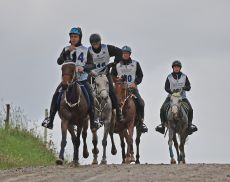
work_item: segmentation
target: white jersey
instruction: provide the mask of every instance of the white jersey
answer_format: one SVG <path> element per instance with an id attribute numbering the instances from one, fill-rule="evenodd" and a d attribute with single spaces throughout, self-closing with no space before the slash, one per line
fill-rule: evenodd
<path id="1" fill-rule="evenodd" d="M 117 73 L 118 75 L 117 74 L 118 77 L 125 76 L 128 84 L 129 85 L 133 83 L 134 83 L 134 82 L 136 78 L 137 62 L 134 60 L 131 61 L 133 62 L 127 65 L 125 65 L 121 62 L 119 62 L 116 66 Z"/>
<path id="2" fill-rule="evenodd" d="M 99 53 L 95 53 L 92 48 L 93 47 L 89 47 L 89 51 L 92 56 L 94 64 L 96 65 L 96 68 L 93 70 L 97 73 L 98 73 L 105 68 L 105 66 L 109 63 L 110 59 L 110 57 L 107 45 L 103 44 L 101 44 L 101 51 Z"/>
<path id="3" fill-rule="evenodd" d="M 174 79 L 173 75 L 172 74 L 168 75 L 168 79 L 170 83 L 170 90 L 172 91 L 176 89 L 181 89 L 185 86 L 186 82 L 187 75 L 186 77 L 186 75 L 182 73 L 181 77 L 179 78 L 181 79 Z M 182 98 L 186 98 L 186 94 L 184 90 L 182 93 Z"/>
<path id="4" fill-rule="evenodd" d="M 84 46 L 81 45 L 81 46 L 76 47 L 76 50 L 71 51 L 70 54 L 70 59 L 72 59 L 68 61 L 68 60 L 64 62 L 66 63 L 70 62 L 74 62 L 77 68 L 79 66 L 84 67 L 87 62 L 87 60 L 88 48 Z M 81 73 L 76 73 L 76 78 L 78 81 L 82 81 L 87 80 L 88 76 L 89 75 L 85 72 Z M 65 46 L 65 51 L 67 51 L 70 47 L 71 46 L 67 46 L 66 48 Z"/>

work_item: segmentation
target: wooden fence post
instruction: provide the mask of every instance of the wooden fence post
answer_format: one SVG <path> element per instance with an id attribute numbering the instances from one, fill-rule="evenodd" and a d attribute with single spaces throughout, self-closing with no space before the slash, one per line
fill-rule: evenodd
<path id="1" fill-rule="evenodd" d="M 8 129 L 9 127 L 9 122 L 10 118 L 9 120 L 10 116 L 10 104 L 6 104 L 6 114 L 5 125 L 5 129 Z"/>
<path id="2" fill-rule="evenodd" d="M 47 128 L 45 126 L 44 131 L 44 143 L 47 144 Z M 48 109 L 45 109 L 45 118 L 49 117 L 48 116 Z"/>

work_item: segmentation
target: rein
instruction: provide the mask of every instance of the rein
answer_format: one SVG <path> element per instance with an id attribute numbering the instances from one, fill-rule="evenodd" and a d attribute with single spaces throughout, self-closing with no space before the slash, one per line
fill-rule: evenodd
<path id="1" fill-rule="evenodd" d="M 81 99 L 80 99 L 82 92 L 79 84 L 75 82 L 76 83 L 73 83 L 78 85 L 79 94 L 78 101 L 75 103 L 71 104 L 71 103 L 67 101 L 66 95 L 66 91 L 65 94 L 64 100 L 67 105 L 71 108 L 76 107 L 74 106 L 79 106 Z"/>

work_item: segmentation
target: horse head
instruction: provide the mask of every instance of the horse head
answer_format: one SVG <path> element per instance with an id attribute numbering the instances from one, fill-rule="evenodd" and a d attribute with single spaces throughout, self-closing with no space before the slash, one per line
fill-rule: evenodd
<path id="1" fill-rule="evenodd" d="M 182 99 L 182 92 L 180 91 L 178 92 L 176 92 L 171 95 L 170 100 L 170 107 L 172 114 L 173 118 L 177 120 L 178 120 L 180 116 L 179 114 L 180 114 Z"/>
<path id="2" fill-rule="evenodd" d="M 65 85 L 67 85 L 73 81 L 75 74 L 75 69 L 76 67 L 74 63 L 65 63 L 64 65 L 63 63 L 62 70 L 62 83 Z"/>
<path id="3" fill-rule="evenodd" d="M 99 74 L 95 77 L 94 82 L 94 90 L 97 98 L 98 97 L 102 99 L 107 99 L 109 96 L 109 82 L 106 75 L 104 74 Z"/>

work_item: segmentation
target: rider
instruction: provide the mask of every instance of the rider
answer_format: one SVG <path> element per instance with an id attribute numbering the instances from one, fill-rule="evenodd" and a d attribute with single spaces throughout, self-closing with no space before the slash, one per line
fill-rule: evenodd
<path id="1" fill-rule="evenodd" d="M 99 34 L 91 34 L 89 41 L 90 41 L 91 46 L 89 47 L 89 51 L 92 56 L 94 64 L 96 65 L 96 67 L 93 71 L 93 72 L 98 73 L 103 70 L 104 70 L 106 66 L 109 66 L 118 63 L 121 58 L 122 54 L 122 53 L 121 49 L 112 45 L 108 45 L 104 44 L 101 43 L 101 38 Z M 118 105 L 117 97 L 116 96 L 113 85 L 113 80 L 112 82 L 111 76 L 108 71 L 107 76 L 109 83 L 109 96 L 110 96 L 113 108 L 114 109 L 116 109 L 116 114 L 118 123 L 119 122 L 123 122 L 124 120 L 122 113 Z M 115 56 L 114 63 L 109 63 L 110 59 L 110 57 L 112 57 Z"/>
<path id="2" fill-rule="evenodd" d="M 92 57 L 87 48 L 83 46 L 81 42 L 82 38 L 82 32 L 80 27 L 75 27 L 70 30 L 69 34 L 70 38 L 70 42 L 69 40 L 70 45 L 65 47 L 61 53 L 60 56 L 57 61 L 58 64 L 61 65 L 64 63 L 71 63 L 71 62 L 76 64 L 76 77 L 75 79 L 83 84 L 88 92 L 91 105 L 89 108 L 90 121 L 91 129 L 96 128 L 97 126 L 95 122 L 94 111 L 94 101 L 90 87 L 87 81 L 88 76 L 88 72 L 95 68 L 94 64 L 93 63 Z M 42 126 L 47 127 L 45 128 L 51 129 L 53 128 L 53 124 L 54 118 L 58 110 L 58 109 L 60 102 L 60 98 L 62 94 L 66 89 L 68 85 L 66 85 L 62 83 L 60 83 L 55 92 L 52 99 L 50 110 L 50 115 L 42 122 Z"/>
<path id="3" fill-rule="evenodd" d="M 182 65 L 180 61 L 176 60 L 172 63 L 173 72 L 167 77 L 165 84 L 165 91 L 169 94 L 162 106 L 160 110 L 160 112 L 161 124 L 155 128 L 155 130 L 163 134 L 165 133 L 165 128 L 166 120 L 165 111 L 170 101 L 170 95 L 175 92 L 179 91 L 181 89 L 183 90 L 182 97 L 183 102 L 187 103 L 189 107 L 188 116 L 188 133 L 190 136 L 193 132 L 197 131 L 197 127 L 196 126 L 192 124 L 193 116 L 193 110 L 191 105 L 188 99 L 187 99 L 185 91 L 190 91 L 191 87 L 188 77 L 183 73 L 181 71 Z"/>
<path id="4" fill-rule="evenodd" d="M 148 129 L 144 123 L 144 101 L 141 97 L 137 88 L 137 84 L 138 86 L 142 81 L 143 77 L 143 73 L 141 68 L 139 62 L 136 61 L 131 59 L 131 48 L 127 46 L 123 46 L 125 47 L 122 47 L 122 57 L 118 64 L 114 67 L 113 66 L 112 71 L 111 73 L 114 78 L 114 80 L 118 81 L 122 81 L 125 79 L 127 82 L 129 86 L 129 87 L 133 89 L 133 94 L 135 95 L 136 99 L 137 109 L 139 117 L 140 115 L 142 126 L 141 130 L 143 134 L 144 133 L 148 131 Z"/>

